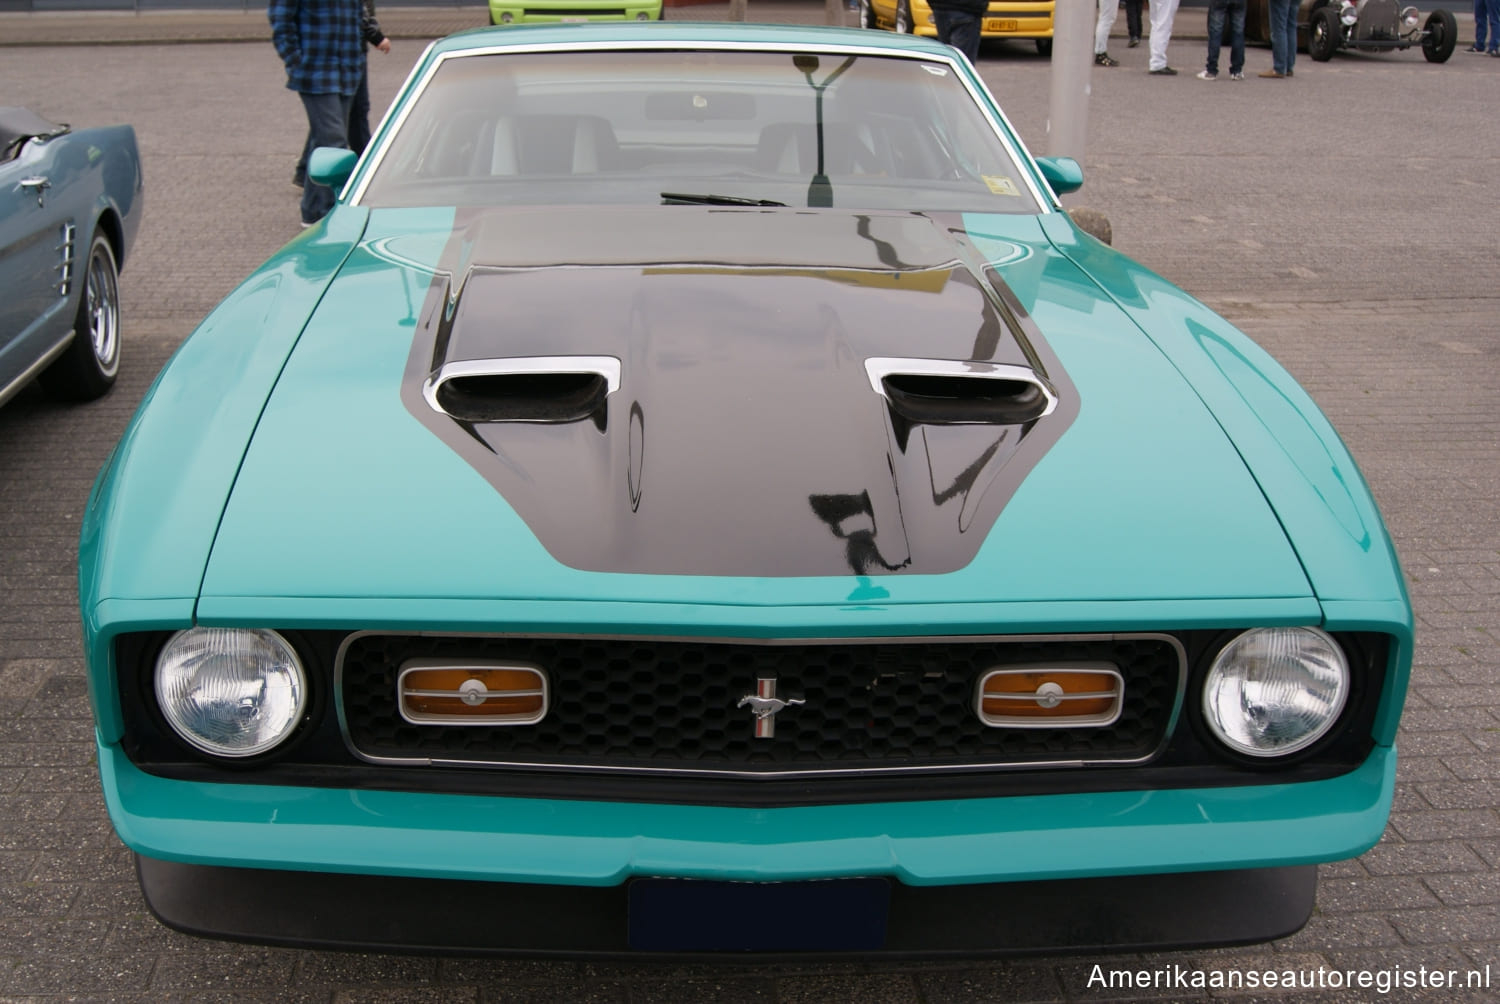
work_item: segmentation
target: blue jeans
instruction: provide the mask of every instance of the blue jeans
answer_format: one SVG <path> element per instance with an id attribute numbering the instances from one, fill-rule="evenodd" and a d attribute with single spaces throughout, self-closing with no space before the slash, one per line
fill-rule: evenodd
<path id="1" fill-rule="evenodd" d="M 964 53 L 971 63 L 977 63 L 980 41 L 982 17 L 974 13 L 946 8 L 933 8 L 932 11 L 939 40 L 955 47 Z"/>
<path id="2" fill-rule="evenodd" d="M 1230 74 L 1239 74 L 1243 71 L 1245 50 L 1245 28 L 1247 0 L 1210 0 L 1207 24 L 1208 37 L 1207 42 L 1208 47 L 1206 69 L 1210 74 L 1217 74 L 1220 51 L 1224 40 L 1224 31 L 1227 17 L 1229 30 L 1228 39 L 1231 48 L 1230 65 Z"/>
<path id="3" fill-rule="evenodd" d="M 1475 26 L 1475 48 L 1493 53 L 1500 47 L 1500 0 L 1475 0 L 1474 8 Z M 1485 45 L 1488 36 L 1488 46 Z"/>
<path id="4" fill-rule="evenodd" d="M 1273 57 L 1273 69 L 1280 73 L 1291 73 L 1295 60 L 1297 44 L 1297 32 L 1298 0 L 1269 0 L 1269 19 L 1270 39 Z"/>
<path id="5" fill-rule="evenodd" d="M 349 111 L 354 95 L 299 93 L 308 119 L 309 130 L 304 152 L 309 153 L 318 146 L 348 148 L 347 133 Z M 315 184 L 309 178 L 304 185 L 301 206 L 302 223 L 315 223 L 328 213 L 336 200 L 336 194 L 328 187 Z"/>

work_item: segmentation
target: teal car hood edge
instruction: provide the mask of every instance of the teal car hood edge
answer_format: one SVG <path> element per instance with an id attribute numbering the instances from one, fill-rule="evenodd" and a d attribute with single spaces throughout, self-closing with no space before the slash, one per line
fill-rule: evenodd
<path id="1" fill-rule="evenodd" d="M 1316 403 L 1266 351 L 1200 302 L 1156 274 L 1080 231 L 1065 215 L 1043 217 L 1040 224 L 1058 251 L 1073 261 L 1125 312 L 1183 375 L 1234 444 L 1297 553 L 1324 614 L 1323 625 L 1332 629 L 1377 629 L 1391 634 L 1393 641 L 1375 734 L 1378 743 L 1393 744 L 1409 678 L 1415 640 L 1415 625 L 1410 600 L 1393 543 L 1368 486 L 1343 441 Z"/>
<path id="2" fill-rule="evenodd" d="M 369 213 L 359 208 L 340 207 L 324 221 L 272 257 L 213 310 L 190 338 L 184 341 L 154 381 L 95 482 L 80 525 L 79 590 L 85 642 L 101 665 L 113 665 L 109 653 L 113 634 L 131 625 L 167 626 L 194 609 L 222 514 L 265 404 L 314 307 L 362 234 Z M 94 711 L 106 736 L 120 730 L 117 698 L 93 694 Z"/>

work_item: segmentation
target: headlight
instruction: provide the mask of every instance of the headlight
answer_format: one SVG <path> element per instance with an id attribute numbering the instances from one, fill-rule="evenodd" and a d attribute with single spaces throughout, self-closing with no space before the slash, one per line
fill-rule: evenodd
<path id="1" fill-rule="evenodd" d="M 1420 19 L 1419 13 L 1415 7 L 1407 7 L 1402 10 L 1401 15 L 1404 26 L 1408 31 L 1416 28 Z"/>
<path id="2" fill-rule="evenodd" d="M 636 20 L 641 21 L 646 21 L 650 20 L 650 16 L 648 12 L 642 11 L 637 13 Z"/>
<path id="3" fill-rule="evenodd" d="M 285 740 L 300 723 L 308 702 L 307 677 L 294 650 L 280 635 L 267 630 L 195 628 L 172 635 L 158 659 L 155 674 L 156 699 L 169 725 L 185 741 L 199 750 L 221 757 L 248 757 L 267 751 Z"/>
<path id="4" fill-rule="evenodd" d="M 500 19 L 500 24 L 510 24 L 514 22 L 514 17 L 513 13 L 509 11 L 501 12 Z"/>
<path id="5" fill-rule="evenodd" d="M 1352 26 L 1358 21 L 1358 8 L 1347 0 L 1341 9 L 1340 16 L 1342 23 L 1347 26 Z"/>
<path id="6" fill-rule="evenodd" d="M 1350 685 L 1349 669 L 1342 650 L 1328 634 L 1314 628 L 1273 628 L 1246 631 L 1226 645 L 1212 663 L 1203 687 L 1202 708 L 1207 725 L 1215 737 L 1235 752 L 1259 758 L 1283 756 L 1305 749 L 1326 734 L 1338 718 L 1346 703 Z"/>

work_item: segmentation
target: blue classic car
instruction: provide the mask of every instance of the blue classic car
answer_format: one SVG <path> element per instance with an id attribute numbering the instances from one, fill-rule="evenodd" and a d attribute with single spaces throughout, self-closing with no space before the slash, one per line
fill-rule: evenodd
<path id="1" fill-rule="evenodd" d="M 21 108 L 0 107 L 0 294 L 0 404 L 37 376 L 47 392 L 62 399 L 87 400 L 106 394 L 116 378 L 120 348 L 118 274 L 139 224 L 142 178 L 134 131 L 127 125 L 75 131 Z"/>
<path id="2" fill-rule="evenodd" d="M 82 526 L 80 592 L 104 795 L 151 907 L 167 925 L 208 935 L 306 945 L 615 956 L 735 953 L 989 953 L 1254 941 L 1295 931 L 1313 909 L 1316 864 L 1357 855 L 1379 839 L 1393 799 L 1396 730 L 1412 654 L 1412 615 L 1387 532 L 1352 459 L 1313 402 L 1266 353 L 1201 303 L 1078 229 L 1056 199 L 1083 182 L 1077 163 L 1030 156 L 967 61 L 934 40 L 859 31 L 671 23 L 480 30 L 435 43 L 422 57 L 366 154 L 316 150 L 310 176 L 342 191 L 333 213 L 278 252 L 212 312 L 161 375 L 99 478 Z"/>

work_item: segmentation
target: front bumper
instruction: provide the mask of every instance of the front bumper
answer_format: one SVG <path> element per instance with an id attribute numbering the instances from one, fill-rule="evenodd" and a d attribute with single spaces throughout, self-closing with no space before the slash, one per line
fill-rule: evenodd
<path id="1" fill-rule="evenodd" d="M 162 861 L 206 866 L 598 887 L 617 886 L 636 876 L 772 881 L 883 875 L 913 887 L 1284 867 L 1344 859 L 1361 853 L 1380 838 L 1391 806 L 1396 766 L 1395 749 L 1379 746 L 1359 769 L 1333 779 L 1294 784 L 777 808 L 771 809 L 492 797 L 408 792 L 196 783 L 159 778 L 137 769 L 117 746 L 100 744 L 100 768 L 108 812 L 121 838 L 136 853 Z"/>
<path id="2" fill-rule="evenodd" d="M 196 935 L 311 947 L 388 951 L 612 957 L 745 957 L 743 952 L 806 957 L 1015 955 L 1060 950 L 1145 950 L 1257 942 L 1291 934 L 1304 925 L 1314 905 L 1316 867 L 919 888 L 890 881 L 888 907 L 873 933 L 878 942 L 849 948 L 871 927 L 868 917 L 852 911 L 819 914 L 797 909 L 818 883 L 707 885 L 726 900 L 700 899 L 703 909 L 683 909 L 673 926 L 683 940 L 674 946 L 659 930 L 643 936 L 642 901 L 629 883 L 603 888 L 271 871 L 186 865 L 137 857 L 138 873 L 149 906 L 166 925 Z"/>

